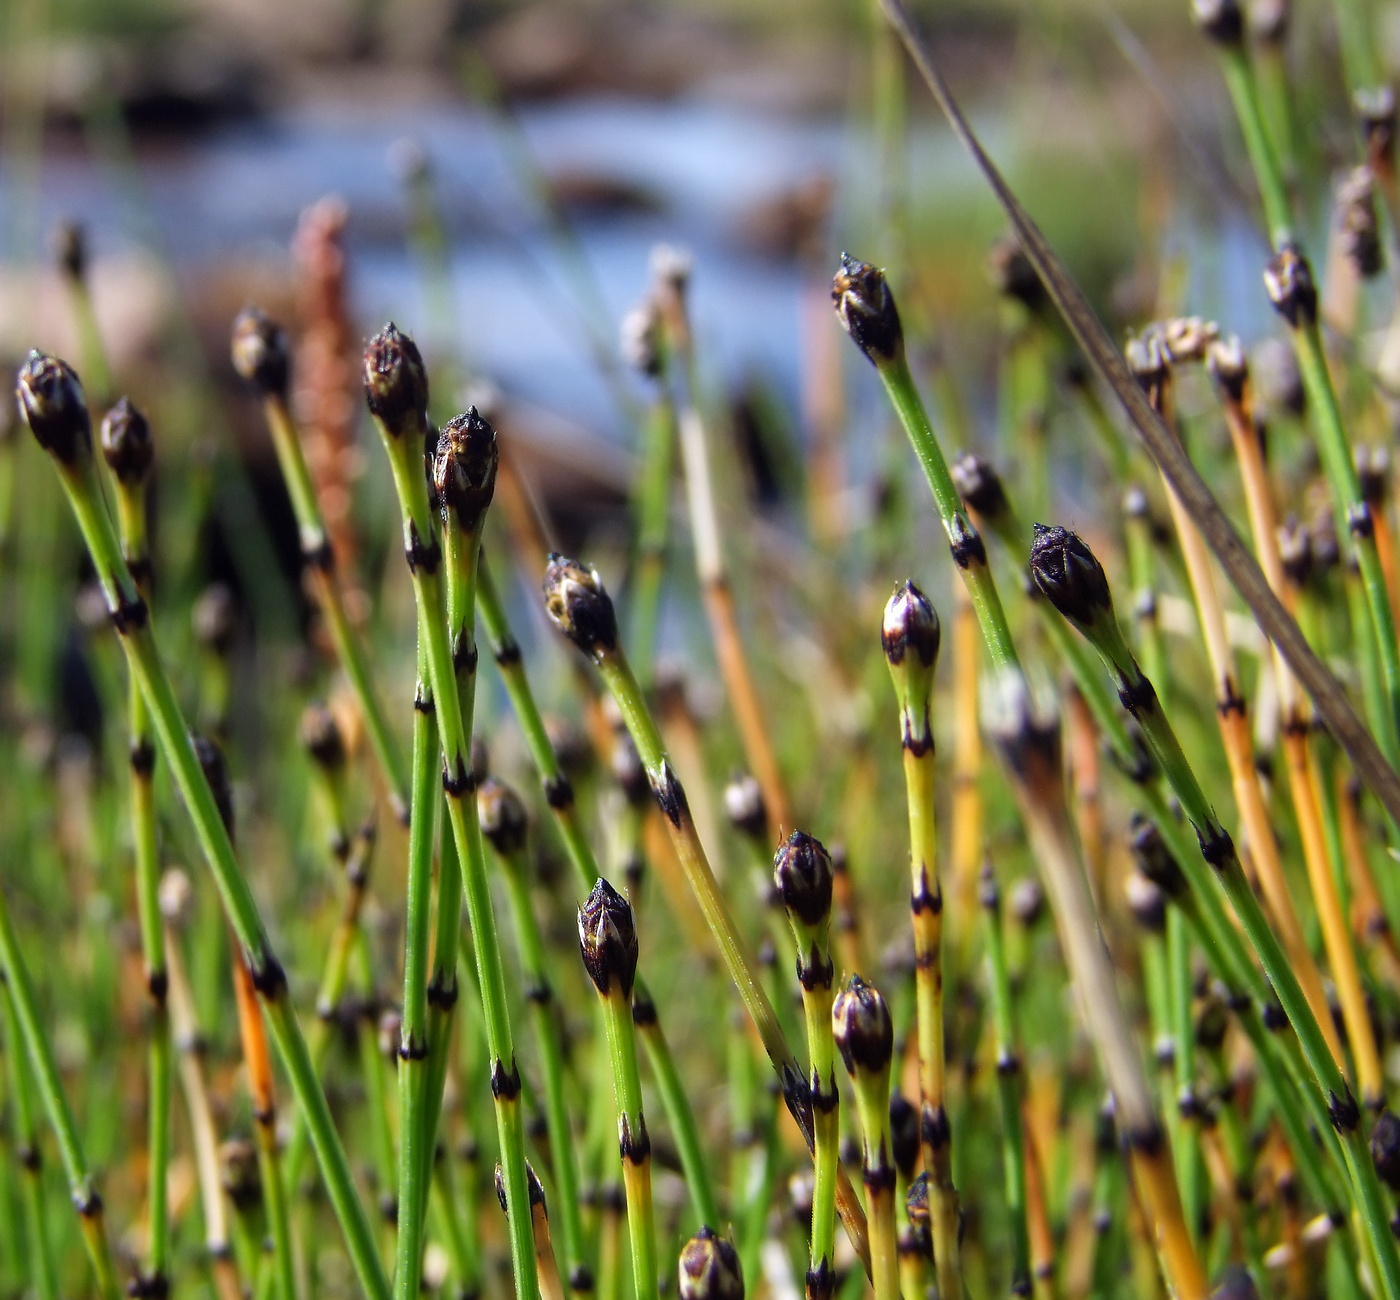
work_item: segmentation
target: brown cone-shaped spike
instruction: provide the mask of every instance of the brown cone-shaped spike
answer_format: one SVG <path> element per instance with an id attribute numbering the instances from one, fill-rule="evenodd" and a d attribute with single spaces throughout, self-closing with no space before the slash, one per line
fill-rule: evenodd
<path id="1" fill-rule="evenodd" d="M 732 825 L 741 833 L 757 841 L 766 841 L 768 832 L 767 812 L 760 785 L 752 775 L 747 773 L 736 773 L 727 783 L 724 792 L 725 811 Z"/>
<path id="2" fill-rule="evenodd" d="M 1310 265 L 1300 249 L 1294 246 L 1284 246 L 1267 262 L 1263 277 L 1267 293 L 1275 309 L 1291 326 L 1298 327 L 1315 323 L 1317 318 L 1318 296 Z"/>
<path id="3" fill-rule="evenodd" d="M 883 271 L 843 253 L 840 268 L 833 280 L 832 295 L 838 317 L 851 338 L 874 365 L 893 360 L 904 351 L 902 327 L 896 305 Z"/>
<path id="4" fill-rule="evenodd" d="M 1112 599 L 1104 570 L 1094 554 L 1078 535 L 1061 527 L 1035 524 L 1029 564 L 1031 574 L 1038 588 L 1065 617 L 1078 626 L 1091 626 L 1102 612 L 1112 612 Z"/>
<path id="5" fill-rule="evenodd" d="M 250 307 L 240 312 L 233 325 L 231 344 L 231 357 L 235 372 L 265 395 L 286 397 L 290 376 L 290 362 L 288 342 L 282 328 L 259 309 Z"/>
<path id="6" fill-rule="evenodd" d="M 578 930 L 582 957 L 589 975 L 600 993 L 608 995 L 615 987 L 630 1000 L 639 954 L 634 914 L 630 902 L 601 877 L 578 914 Z"/>
<path id="7" fill-rule="evenodd" d="M 313 702 L 305 708 L 302 714 L 299 727 L 299 734 L 302 745 L 315 763 L 329 771 L 338 771 L 344 766 L 346 755 L 344 741 L 338 724 L 333 714 L 322 705 Z"/>
<path id="8" fill-rule="evenodd" d="M 523 849 L 527 837 L 528 819 L 524 805 L 514 790 L 498 780 L 489 777 L 479 785 L 477 792 L 478 817 L 483 834 L 501 856 L 509 856 Z"/>
<path id="9" fill-rule="evenodd" d="M 426 419 L 428 400 L 428 379 L 422 357 L 412 338 L 404 334 L 391 322 L 372 338 L 366 346 L 363 359 L 363 383 L 368 407 L 391 434 L 397 436 L 409 418 Z"/>
<path id="10" fill-rule="evenodd" d="M 744 1300 L 744 1282 L 738 1254 L 731 1243 L 706 1226 L 701 1228 L 683 1247 L 679 1257 L 678 1290 L 680 1300 Z"/>
<path id="11" fill-rule="evenodd" d="M 433 461 L 433 482 L 440 508 L 455 513 L 462 527 L 470 530 L 476 526 L 493 497 L 499 461 L 498 441 L 494 428 L 472 407 L 453 419 L 440 431 Z"/>
<path id="12" fill-rule="evenodd" d="M 885 1000 L 876 988 L 866 982 L 858 975 L 852 975 L 833 1004 L 832 1019 L 835 1041 L 848 1071 L 854 1076 L 862 1072 L 876 1073 L 890 1067 L 893 1051 L 893 1025 Z"/>
<path id="13" fill-rule="evenodd" d="M 100 441 L 104 458 L 118 480 L 127 485 L 138 486 L 146 479 L 154 460 L 154 442 L 147 418 L 124 396 L 105 416 L 100 429 Z"/>
<path id="14" fill-rule="evenodd" d="M 970 452 L 963 452 L 954 458 L 950 466 L 950 471 L 959 494 L 970 509 L 990 524 L 998 520 L 1009 509 L 1003 482 L 995 467 L 985 458 Z"/>
<path id="15" fill-rule="evenodd" d="M 617 622 L 613 604 L 596 570 L 556 554 L 551 554 L 542 585 L 547 612 L 554 623 L 581 650 L 593 656 L 616 649 L 617 641 Z"/>
<path id="16" fill-rule="evenodd" d="M 71 465 L 91 450 L 91 423 L 84 393 L 77 375 L 64 361 L 37 351 L 30 352 L 16 379 L 16 394 L 19 413 L 42 448 L 63 464 Z"/>
<path id="17" fill-rule="evenodd" d="M 832 904 L 834 873 L 831 856 L 820 841 L 803 831 L 795 830 L 779 847 L 774 856 L 774 882 L 784 906 L 791 915 L 804 925 L 811 927 L 818 926 L 829 917 Z"/>
<path id="18" fill-rule="evenodd" d="M 924 668 L 930 668 L 936 663 L 941 641 L 941 624 L 935 609 L 921 590 L 909 579 L 896 588 L 885 608 L 881 630 L 882 646 L 887 659 L 893 666 L 902 663 L 907 652 L 912 650 Z"/>

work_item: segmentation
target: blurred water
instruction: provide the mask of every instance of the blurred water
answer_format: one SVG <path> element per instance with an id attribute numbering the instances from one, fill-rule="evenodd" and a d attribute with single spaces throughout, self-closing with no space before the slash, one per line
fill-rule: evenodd
<path id="1" fill-rule="evenodd" d="M 405 243 L 405 200 L 388 158 L 396 141 L 415 139 L 431 159 L 451 243 L 451 262 L 461 346 L 469 363 L 511 391 L 604 428 L 617 424 L 613 402 L 584 345 L 576 294 L 543 222 L 512 169 L 498 124 L 470 106 L 392 109 L 340 102 L 311 105 L 140 156 L 142 201 L 133 206 L 130 186 L 82 154 L 45 158 L 41 205 L 43 227 L 63 215 L 86 221 L 96 252 L 140 241 L 141 226 L 153 219 L 166 251 L 183 267 L 251 254 L 282 258 L 302 207 L 333 192 L 350 204 L 349 248 L 357 313 L 367 327 L 390 317 L 420 332 L 426 325 L 419 281 Z M 659 241 L 681 244 L 694 254 L 693 306 L 700 341 L 713 378 L 733 379 L 757 367 L 790 393 L 796 386 L 799 274 L 793 264 L 746 248 L 737 233 L 746 209 L 824 172 L 838 175 L 850 165 L 846 128 L 841 120 L 794 120 L 704 101 L 661 103 L 598 98 L 527 108 L 519 119 L 531 152 L 545 172 L 585 173 L 637 188 L 655 197 L 655 209 L 587 211 L 574 223 L 609 321 L 615 321 L 645 290 L 650 248 Z"/>

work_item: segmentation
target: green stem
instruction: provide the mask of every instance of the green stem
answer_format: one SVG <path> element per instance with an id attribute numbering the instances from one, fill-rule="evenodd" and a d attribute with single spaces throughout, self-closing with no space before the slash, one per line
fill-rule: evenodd
<path id="1" fill-rule="evenodd" d="M 426 640 L 427 661 L 436 707 L 435 714 L 444 763 L 444 788 L 452 836 L 462 870 L 462 882 L 475 955 L 491 1069 L 497 1131 L 507 1199 L 512 1261 L 517 1300 L 536 1300 L 538 1292 L 529 1206 L 520 1092 L 505 985 L 505 977 L 475 808 L 466 809 L 471 777 L 469 739 L 462 727 L 463 717 L 443 610 L 439 558 L 422 457 L 424 434 L 422 413 L 416 413 L 404 429 L 391 429 L 376 417 L 389 459 L 403 518 L 404 536 L 415 595 L 419 635 Z M 416 1300 L 416 1291 L 405 1291 L 400 1280 L 400 1295 Z"/>
<path id="2" fill-rule="evenodd" d="M 37 1300 L 55 1300 L 58 1295 L 55 1264 L 48 1226 L 43 1190 L 42 1161 L 34 1120 L 30 1091 L 31 1083 L 24 1057 L 23 1036 L 14 1000 L 7 981 L 0 980 L 0 1003 L 4 1016 L 10 1104 L 13 1112 L 13 1134 L 16 1156 L 21 1169 L 24 1222 L 28 1245 L 26 1253 L 31 1269 L 31 1278 Z"/>
<path id="3" fill-rule="evenodd" d="M 580 1291 L 592 1289 L 578 1284 L 591 1275 L 586 1259 L 584 1230 L 580 1207 L 577 1149 L 569 1111 L 564 1049 L 545 944 L 533 907 L 527 862 L 522 847 L 504 845 L 498 852 L 514 918 L 522 970 L 540 1062 L 551 1163 L 556 1191 L 555 1214 L 571 1290 Z"/>
<path id="4" fill-rule="evenodd" d="M 402 820 L 408 807 L 409 791 L 401 757 L 376 693 L 361 640 L 349 622 L 340 585 L 333 572 L 333 556 L 297 429 L 283 397 L 268 396 L 264 403 L 267 422 L 298 525 L 302 553 L 314 585 L 319 606 L 339 662 L 353 690 L 366 725 L 372 749 L 386 784 L 395 813 Z"/>
<path id="5" fill-rule="evenodd" d="M 209 785 L 201 769 L 149 624 L 149 615 L 131 577 L 103 504 L 90 449 L 70 463 L 54 460 L 118 629 L 120 642 L 149 709 L 160 747 L 194 824 L 199 844 L 214 877 L 225 911 L 254 978 L 297 1101 L 306 1118 L 324 1178 L 360 1282 L 372 1300 L 388 1300 L 388 1285 L 374 1248 L 373 1235 L 353 1183 L 348 1162 L 287 995 L 285 975 L 273 952 Z"/>
<path id="6" fill-rule="evenodd" d="M 634 1026 L 640 1034 L 663 1107 L 676 1144 L 683 1172 L 699 1227 L 722 1223 L 699 1130 L 681 1076 L 658 1018 L 655 1005 L 644 983 L 638 978 L 635 983 L 632 1004 Z"/>
<path id="7" fill-rule="evenodd" d="M 98 1292 L 106 1300 L 118 1300 L 122 1294 L 105 1228 L 103 1204 L 87 1161 L 51 1048 L 44 1031 L 33 987 L 21 954 L 6 901 L 0 893 L 0 971 L 13 1017 L 26 1051 L 42 1103 L 55 1134 L 69 1184 L 72 1201 L 79 1218 L 85 1245 L 95 1274 Z"/>
<path id="8" fill-rule="evenodd" d="M 671 488 L 676 437 L 676 416 L 667 385 L 662 382 L 645 423 L 641 465 L 635 491 L 637 526 L 635 565 L 632 594 L 629 655 L 644 675 L 649 678 L 654 658 L 657 627 L 669 529 Z"/>
<path id="9" fill-rule="evenodd" d="M 1277 249 L 1293 241 L 1292 217 L 1282 170 L 1270 138 L 1260 100 L 1258 86 L 1247 49 L 1241 41 L 1222 46 L 1221 51 L 1224 74 L 1259 189 L 1271 244 Z"/>
<path id="10" fill-rule="evenodd" d="M 638 1298 L 657 1296 L 659 1277 L 651 1183 L 650 1143 L 644 1119 L 631 1004 L 619 981 L 614 981 L 608 993 L 600 995 L 604 1005 L 607 1043 L 611 1065 L 622 1152 L 622 1166 L 635 1293 Z"/>
<path id="11" fill-rule="evenodd" d="M 997 589 L 986 561 L 985 546 L 963 507 L 962 502 L 901 348 L 893 359 L 876 361 L 876 368 L 925 474 L 961 577 L 966 586 L 995 669 L 1022 672 Z"/>
<path id="12" fill-rule="evenodd" d="M 1011 1233 L 1011 1295 L 1027 1295 L 1031 1292 L 1032 1280 L 1027 1219 L 1027 1188 L 1021 1113 L 1021 1064 L 1018 1050 L 1012 994 L 1003 935 L 999 889 L 989 864 L 983 880 L 982 891 L 988 974 L 996 1039 L 996 1072 L 1002 1122 L 1003 1171 Z"/>

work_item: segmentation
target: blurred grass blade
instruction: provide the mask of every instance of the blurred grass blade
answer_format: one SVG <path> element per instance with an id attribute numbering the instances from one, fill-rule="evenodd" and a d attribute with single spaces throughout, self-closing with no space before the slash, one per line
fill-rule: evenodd
<path id="1" fill-rule="evenodd" d="M 979 142 L 931 56 L 927 43 L 914 29 L 902 0 L 880 0 L 883 10 L 900 37 L 934 97 L 1005 212 L 1046 289 L 1100 380 L 1114 392 L 1146 449 L 1188 509 L 1231 582 L 1309 694 L 1322 717 L 1369 789 L 1378 797 L 1392 820 L 1400 824 L 1400 780 L 1349 702 L 1341 686 L 1309 646 L 1298 625 L 1272 591 L 1256 561 L 1185 452 L 1160 421 L 1128 371 L 1125 362 L 1083 294 Z"/>

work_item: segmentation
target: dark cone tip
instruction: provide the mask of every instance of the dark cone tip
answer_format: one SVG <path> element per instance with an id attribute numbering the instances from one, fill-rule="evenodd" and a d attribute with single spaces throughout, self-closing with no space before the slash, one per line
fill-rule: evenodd
<path id="1" fill-rule="evenodd" d="M 1018 237 L 1013 233 L 1006 233 L 991 246 L 987 261 L 988 272 L 993 286 L 999 294 L 1020 302 L 1031 311 L 1038 311 L 1046 305 L 1047 297 L 1042 282 Z"/>
<path id="2" fill-rule="evenodd" d="M 1211 995 L 1204 1000 L 1196 1018 L 1194 1032 L 1196 1044 L 1203 1050 L 1212 1053 L 1219 1051 L 1223 1044 L 1229 1023 L 1229 1010 L 1225 1002 L 1219 997 Z"/>
<path id="3" fill-rule="evenodd" d="M 678 1273 L 678 1294 L 681 1300 L 743 1300 L 744 1288 L 742 1270 L 737 1252 L 730 1242 L 707 1226 L 701 1228 L 685 1245 L 680 1252 Z"/>
<path id="4" fill-rule="evenodd" d="M 1242 400 L 1248 379 L 1248 364 L 1242 343 L 1236 334 L 1212 341 L 1207 352 L 1207 363 L 1211 376 L 1222 391 L 1230 400 L 1238 402 Z"/>
<path id="5" fill-rule="evenodd" d="M 630 998 L 638 960 L 639 948 L 632 905 L 604 879 L 599 878 L 584 905 L 578 912 L 578 930 L 582 957 L 588 973 L 600 993 L 606 995 L 616 986 L 625 997 Z"/>
<path id="6" fill-rule="evenodd" d="M 233 325 L 231 341 L 231 360 L 236 373 L 265 395 L 285 396 L 289 387 L 290 363 L 288 343 L 282 328 L 258 308 L 250 307 L 239 313 Z"/>
<path id="7" fill-rule="evenodd" d="M 613 604 L 596 570 L 557 554 L 551 554 L 542 585 L 547 612 L 554 623 L 580 649 L 589 654 L 614 650 L 617 643 L 617 623 Z"/>
<path id="8" fill-rule="evenodd" d="M 498 780 L 489 777 L 479 785 L 477 792 L 477 810 L 482 833 L 501 856 L 508 856 L 522 851 L 526 842 L 528 822 L 525 806 L 514 790 Z"/>
<path id="9" fill-rule="evenodd" d="M 1008 503 L 1003 483 L 997 470 L 987 459 L 971 452 L 963 452 L 955 457 L 950 467 L 955 486 L 967 506 L 984 520 L 994 523 L 1007 511 Z"/>
<path id="10" fill-rule="evenodd" d="M 925 669 L 931 669 L 937 661 L 941 640 L 941 624 L 934 607 L 924 594 L 912 581 L 907 580 L 896 588 L 885 608 L 881 631 L 882 647 L 890 665 L 900 665 L 911 649 Z"/>
<path id="11" fill-rule="evenodd" d="M 1400 1118 L 1387 1108 L 1378 1116 L 1370 1137 L 1370 1151 L 1378 1176 L 1392 1191 L 1400 1192 Z"/>
<path id="12" fill-rule="evenodd" d="M 889 1069 L 893 1052 L 893 1025 L 885 1000 L 875 987 L 867 983 L 858 975 L 852 975 L 834 1002 L 832 1012 L 833 1031 L 836 1043 L 848 1071 L 854 1076 L 867 1072 L 874 1074 Z"/>
<path id="13" fill-rule="evenodd" d="M 1269 259 L 1263 274 L 1266 291 L 1275 310 L 1293 327 L 1308 326 L 1317 320 L 1318 294 L 1309 262 L 1298 247 L 1286 246 Z"/>
<path id="14" fill-rule="evenodd" d="M 761 787 L 755 777 L 747 773 L 736 773 L 726 785 L 724 792 L 725 811 L 730 823 L 742 834 L 756 840 L 766 840 L 768 832 L 767 812 Z"/>
<path id="15" fill-rule="evenodd" d="M 1215 1288 L 1211 1294 L 1211 1300 L 1258 1300 L 1258 1292 L 1253 1278 L 1248 1269 L 1240 1265 L 1229 1265 L 1223 1271 Z"/>
<path id="16" fill-rule="evenodd" d="M 1166 913 L 1166 898 L 1158 885 L 1139 872 L 1133 872 L 1127 876 L 1124 887 L 1128 906 L 1138 924 L 1145 930 L 1156 935 L 1165 929 Z"/>
<path id="17" fill-rule="evenodd" d="M 1194 20 L 1203 33 L 1216 42 L 1223 45 L 1237 45 L 1242 41 L 1244 32 L 1244 17 L 1239 0 L 1192 0 L 1192 12 Z"/>
<path id="18" fill-rule="evenodd" d="M 1104 570 L 1091 550 L 1078 535 L 1061 527 L 1036 524 L 1029 560 L 1030 572 L 1038 588 L 1065 617 L 1081 627 L 1091 626 L 1101 612 L 1112 611 L 1112 599 Z"/>
<path id="19" fill-rule="evenodd" d="M 63 220 L 56 224 L 51 234 L 51 246 L 55 264 L 60 272 L 68 279 L 81 282 L 85 277 L 89 259 L 86 232 L 82 223 L 74 220 Z"/>
<path id="20" fill-rule="evenodd" d="M 328 771 L 338 771 L 345 765 L 346 753 L 342 733 L 334 715 L 324 706 L 318 703 L 311 703 L 303 711 L 299 726 L 299 737 L 304 748 L 315 763 Z"/>
<path id="21" fill-rule="evenodd" d="M 72 464 L 91 448 L 91 424 L 81 383 L 72 368 L 58 358 L 37 351 L 31 351 L 17 375 L 16 392 L 19 413 L 43 449 L 65 464 Z"/>
<path id="22" fill-rule="evenodd" d="M 422 357 L 412 338 L 402 333 L 393 323 L 389 323 L 370 340 L 365 349 L 363 360 L 363 381 L 368 408 L 392 435 L 398 435 L 410 417 L 426 420 L 428 401 L 428 379 Z"/>
<path id="23" fill-rule="evenodd" d="M 146 479 L 154 460 L 154 441 L 147 419 L 126 397 L 122 397 L 104 418 L 100 430 L 100 442 L 104 458 L 118 480 L 127 485 L 138 486 Z"/>
<path id="24" fill-rule="evenodd" d="M 1045 896 L 1043 888 L 1035 877 L 1029 875 L 1023 877 L 1012 886 L 1008 899 L 1009 911 L 1023 928 L 1030 929 L 1034 927 L 1045 913 Z"/>
<path id="25" fill-rule="evenodd" d="M 882 270 L 842 253 L 840 268 L 833 280 L 832 295 L 838 317 L 852 339 L 872 363 L 892 361 L 903 351 L 902 327 L 894 299 Z"/>
<path id="26" fill-rule="evenodd" d="M 774 859 L 774 882 L 784 906 L 791 915 L 804 925 L 811 927 L 819 925 L 829 917 L 832 904 L 834 873 L 832 859 L 824 845 L 815 837 L 796 829 L 777 849 Z"/>
<path id="27" fill-rule="evenodd" d="M 499 462 L 498 440 L 495 429 L 472 407 L 445 425 L 439 433 L 432 469 L 434 489 L 445 517 L 448 511 L 454 512 L 463 527 L 473 528 L 492 501 Z"/>

